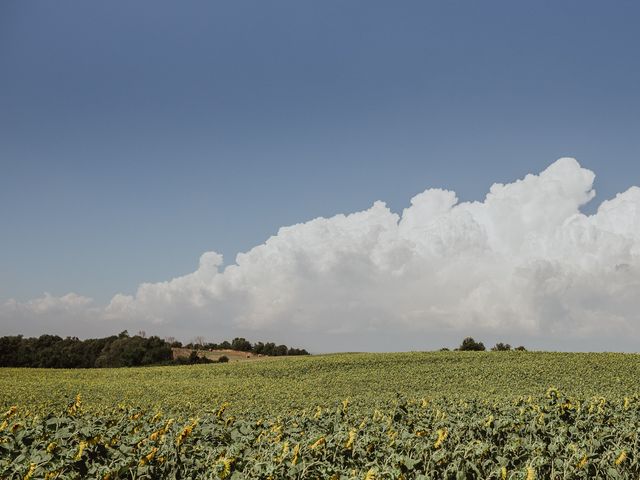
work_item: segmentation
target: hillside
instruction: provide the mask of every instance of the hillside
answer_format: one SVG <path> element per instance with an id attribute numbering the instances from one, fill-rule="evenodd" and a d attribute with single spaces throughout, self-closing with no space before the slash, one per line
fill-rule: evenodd
<path id="1" fill-rule="evenodd" d="M 184 366 L 72 370 L 0 369 L 0 404 L 5 412 L 0 430 L 0 478 L 100 478 L 132 480 L 142 478 L 280 479 L 323 478 L 340 480 L 429 479 L 639 478 L 637 426 L 640 422 L 640 381 L 636 373 L 640 367 L 640 355 L 515 352 L 429 352 L 389 354 L 350 354 L 272 358 L 268 361 L 241 361 Z"/>
<path id="2" fill-rule="evenodd" d="M 184 348 L 172 347 L 172 359 L 183 358 L 188 358 L 194 350 L 199 357 L 203 357 L 216 362 L 218 361 L 220 357 L 225 356 L 232 362 L 238 361 L 255 360 L 268 358 L 265 356 L 256 354 L 249 352 L 238 351 L 230 349 L 221 349 L 193 350 L 189 348 Z"/>
<path id="3" fill-rule="evenodd" d="M 394 398 L 399 394 L 415 398 L 513 399 L 523 396 L 542 397 L 551 385 L 570 395 L 588 398 L 598 395 L 609 397 L 627 396 L 640 393 L 640 355 L 609 353 L 474 352 L 414 352 L 410 353 L 339 354 L 297 357 L 272 357 L 264 361 L 237 361 L 226 364 L 115 369 L 52 370 L 34 369 L 0 369 L 0 407 L 19 403 L 34 408 L 66 405 L 75 394 L 82 392 L 86 408 L 121 404 L 188 408 L 196 412 L 224 402 L 231 402 L 233 409 L 257 409 L 268 411 L 333 404 L 349 397 L 354 404 L 367 405 Z"/>

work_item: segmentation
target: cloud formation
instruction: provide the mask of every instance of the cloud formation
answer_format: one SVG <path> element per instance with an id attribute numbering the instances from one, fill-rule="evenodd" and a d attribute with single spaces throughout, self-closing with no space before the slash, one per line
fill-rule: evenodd
<path id="1" fill-rule="evenodd" d="M 1 321 L 42 324 L 64 321 L 99 324 L 110 333 L 120 325 L 184 337 L 185 332 L 215 336 L 240 332 L 257 338 L 265 335 L 325 351 L 342 349 L 387 350 L 434 347 L 444 339 L 469 334 L 487 335 L 500 339 L 534 339 L 550 348 L 562 348 L 561 342 L 605 341 L 601 349 L 614 349 L 616 338 L 640 341 L 640 188 L 634 187 L 601 204 L 593 216 L 582 215 L 579 208 L 594 197 L 594 174 L 570 158 L 561 158 L 538 175 L 529 175 L 510 184 L 494 184 L 483 202 L 458 202 L 455 192 L 431 188 L 415 196 L 401 215 L 391 212 L 383 202 L 375 202 L 369 210 L 283 227 L 263 244 L 237 256 L 235 263 L 224 267 L 222 256 L 212 251 L 203 254 L 196 272 L 164 282 L 141 284 L 134 295 L 117 294 L 106 307 L 95 306 L 91 300 L 71 293 L 60 298 L 48 296 L 25 303 L 10 301 L 0 307 Z"/>

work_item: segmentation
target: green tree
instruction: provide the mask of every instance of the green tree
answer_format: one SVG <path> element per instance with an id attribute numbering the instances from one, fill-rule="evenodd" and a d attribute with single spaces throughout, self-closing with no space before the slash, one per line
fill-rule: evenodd
<path id="1" fill-rule="evenodd" d="M 462 342 L 458 350 L 461 351 L 485 351 L 485 345 L 481 342 L 477 342 L 471 337 L 466 337 Z"/>
<path id="2" fill-rule="evenodd" d="M 237 337 L 232 340 L 231 347 L 234 350 L 239 351 L 250 352 L 252 349 L 252 344 L 244 338 L 240 337 Z"/>

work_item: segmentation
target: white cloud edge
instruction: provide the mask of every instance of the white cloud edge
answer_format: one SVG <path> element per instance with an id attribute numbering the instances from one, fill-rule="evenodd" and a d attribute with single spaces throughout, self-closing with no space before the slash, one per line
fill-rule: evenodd
<path id="1" fill-rule="evenodd" d="M 431 188 L 411 198 L 411 205 L 398 216 L 378 200 L 368 210 L 325 218 L 280 228 L 277 234 L 247 252 L 238 254 L 234 263 L 223 268 L 222 255 L 205 251 L 195 272 L 165 282 L 141 284 L 134 295 L 116 294 L 107 306 L 95 305 L 92 299 L 73 293 L 58 297 L 49 294 L 24 302 L 9 300 L 0 306 L 0 319 L 6 327 L 53 327 L 83 324 L 85 328 L 130 325 L 168 331 L 196 329 L 286 332 L 302 341 L 306 335 L 355 335 L 363 331 L 382 336 L 391 331 L 409 336 L 419 332 L 513 332 L 522 336 L 549 335 L 595 338 L 616 331 L 628 338 L 640 338 L 640 236 L 640 188 L 633 187 L 600 204 L 596 213 L 587 217 L 578 210 L 595 196 L 593 185 L 595 175 L 572 158 L 561 158 L 540 173 L 506 184 L 494 184 L 483 201 L 458 203 L 455 192 Z"/>

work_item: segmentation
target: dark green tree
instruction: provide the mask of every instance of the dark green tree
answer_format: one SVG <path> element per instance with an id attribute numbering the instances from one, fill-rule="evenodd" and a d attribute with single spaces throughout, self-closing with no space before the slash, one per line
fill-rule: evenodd
<path id="1" fill-rule="evenodd" d="M 237 337 L 232 340 L 231 345 L 231 349 L 238 351 L 241 351 L 248 352 L 252 351 L 252 344 L 244 338 L 241 337 Z"/>
<path id="2" fill-rule="evenodd" d="M 458 350 L 461 351 L 485 351 L 485 345 L 481 342 L 477 342 L 471 337 L 466 337 L 462 342 Z"/>

